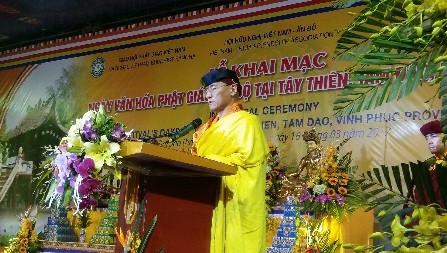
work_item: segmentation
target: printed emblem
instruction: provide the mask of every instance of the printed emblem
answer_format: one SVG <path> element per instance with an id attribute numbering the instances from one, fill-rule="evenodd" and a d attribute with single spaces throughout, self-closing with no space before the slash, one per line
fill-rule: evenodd
<path id="1" fill-rule="evenodd" d="M 101 76 L 104 72 L 105 68 L 105 61 L 103 58 L 99 57 L 98 57 L 92 62 L 91 69 L 91 73 L 93 77 L 97 78 Z"/>

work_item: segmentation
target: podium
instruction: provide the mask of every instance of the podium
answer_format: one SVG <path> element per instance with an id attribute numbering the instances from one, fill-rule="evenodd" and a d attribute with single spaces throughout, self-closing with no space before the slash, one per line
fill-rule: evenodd
<path id="1" fill-rule="evenodd" d="M 144 212 L 139 231 L 142 237 L 154 217 L 157 216 L 157 222 L 145 249 L 144 253 L 157 252 L 163 246 L 165 252 L 200 253 L 208 253 L 210 244 L 212 212 L 217 198 L 219 184 L 222 176 L 235 174 L 238 168 L 176 150 L 142 142 L 126 142 L 121 145 L 122 166 L 128 173 L 128 177 L 121 182 L 118 222 L 124 233 L 134 225 L 138 218 L 134 203 L 144 203 Z M 123 252 L 123 248 L 117 240 L 115 247 L 115 252 Z"/>

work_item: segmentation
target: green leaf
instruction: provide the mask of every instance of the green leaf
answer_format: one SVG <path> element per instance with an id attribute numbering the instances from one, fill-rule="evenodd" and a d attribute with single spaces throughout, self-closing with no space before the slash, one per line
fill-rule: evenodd
<path id="1" fill-rule="evenodd" d="M 391 180 L 390 177 L 389 168 L 385 166 L 381 165 L 383 166 L 381 166 L 383 174 L 387 183 L 389 188 L 392 188 Z"/>
<path id="2" fill-rule="evenodd" d="M 407 91 L 411 90 L 411 87 L 414 86 L 414 82 L 420 83 L 414 79 L 413 78 L 417 66 L 413 63 L 408 66 L 407 72 L 401 84 L 399 91 L 399 98 L 403 97 L 409 94 L 409 92 Z"/>
<path id="3" fill-rule="evenodd" d="M 380 85 L 377 86 L 373 88 L 375 89 L 372 89 L 372 92 L 368 94 L 365 98 L 364 105 L 361 110 L 365 110 L 369 109 L 372 105 L 374 105 L 376 104 L 372 102 L 374 98 L 375 98 L 378 93 L 378 88 L 376 88 Z"/>
<path id="4" fill-rule="evenodd" d="M 392 171 L 393 173 L 394 181 L 400 193 L 400 194 L 404 195 L 402 187 L 402 183 L 400 175 L 400 170 L 398 166 L 391 166 Z"/>
<path id="5" fill-rule="evenodd" d="M 390 90 L 387 97 L 386 102 L 389 102 L 396 99 L 399 91 L 402 80 L 405 74 L 405 69 L 402 69 L 401 71 L 393 83 L 394 84 L 390 84 Z"/>
<path id="6" fill-rule="evenodd" d="M 143 253 L 147 243 L 157 222 L 157 216 L 156 214 L 149 225 L 148 229 L 144 232 L 143 238 L 141 240 L 140 244 L 138 248 L 137 253 Z"/>
<path id="7" fill-rule="evenodd" d="M 365 191 L 370 188 L 376 185 L 375 183 L 368 182 L 366 183 L 361 184 L 361 187 L 363 191 Z"/>
<path id="8" fill-rule="evenodd" d="M 385 68 L 364 68 L 356 69 L 351 72 L 354 74 L 373 74 L 390 73 L 395 73 L 396 71 L 397 70 L 387 67 Z"/>
<path id="9" fill-rule="evenodd" d="M 343 98 L 339 98 L 334 101 L 334 104 L 339 104 L 343 103 L 350 102 L 353 100 L 345 97 L 341 97 Z"/>
<path id="10" fill-rule="evenodd" d="M 351 44 L 357 45 L 358 43 L 358 41 L 353 40 L 349 38 L 343 37 L 341 37 L 338 41 L 338 43 Z"/>
<path id="11" fill-rule="evenodd" d="M 406 64 L 406 62 L 389 60 L 385 60 L 376 58 L 364 58 L 360 59 L 360 61 L 361 64 L 370 65 L 401 65 Z"/>
<path id="12" fill-rule="evenodd" d="M 349 49 L 350 47 L 340 44 L 336 46 L 336 49 Z"/>
<path id="13" fill-rule="evenodd" d="M 406 185 L 406 187 L 409 191 L 410 194 L 412 194 L 412 189 L 413 185 L 411 176 L 410 167 L 408 164 L 402 163 L 401 166 L 401 170 L 404 177 L 404 181 Z"/>
<path id="14" fill-rule="evenodd" d="M 373 171 L 376 178 L 379 182 L 381 185 L 382 183 L 382 179 L 380 174 L 380 170 L 378 168 L 374 168 Z"/>
<path id="15" fill-rule="evenodd" d="M 365 91 L 367 91 L 375 86 L 373 85 L 361 84 L 357 84 L 351 83 L 353 84 L 348 84 L 343 90 L 343 91 L 353 89 L 368 89 Z"/>
<path id="16" fill-rule="evenodd" d="M 364 212 L 368 212 L 374 209 L 378 206 L 380 206 L 376 203 L 373 203 L 369 205 L 365 208 L 364 207 Z"/>
<path id="17" fill-rule="evenodd" d="M 351 31 L 355 31 L 367 33 L 373 34 L 377 32 L 377 31 L 373 29 L 366 26 L 360 25 L 356 25 L 358 26 L 354 26 L 351 30 Z"/>
<path id="18" fill-rule="evenodd" d="M 373 105 L 373 107 L 377 107 L 382 105 L 383 104 L 388 93 L 387 91 L 391 86 L 391 84 L 393 80 L 393 78 L 389 78 L 389 79 L 382 83 L 377 86 L 377 94 L 378 94 L 375 102 Z"/>
<path id="19" fill-rule="evenodd" d="M 368 81 L 381 80 L 385 79 L 385 77 L 376 75 L 359 75 L 355 74 L 357 75 L 351 75 L 350 77 L 350 81 L 355 82 Z"/>
<path id="20" fill-rule="evenodd" d="M 355 33 L 351 31 L 346 31 L 343 33 L 343 37 L 344 36 L 351 38 L 358 39 L 363 39 L 361 40 L 369 39 L 363 35 L 356 33 Z"/>
<path id="21" fill-rule="evenodd" d="M 380 189 L 375 189 L 372 191 L 367 193 L 371 196 L 375 196 L 379 195 L 379 194 L 384 192 L 382 188 L 378 188 Z"/>
<path id="22" fill-rule="evenodd" d="M 365 57 L 369 58 L 388 59 L 414 59 L 415 57 L 415 56 L 408 54 L 393 53 L 379 52 L 371 52 L 365 55 Z"/>
<path id="23" fill-rule="evenodd" d="M 382 203 L 387 202 L 393 199 L 395 197 L 394 193 L 393 195 L 385 194 L 385 195 L 378 198 L 377 201 L 378 203 Z M 384 192 L 383 189 L 380 189 L 382 193 Z"/>
<path id="24" fill-rule="evenodd" d="M 419 51 L 420 49 L 419 47 L 414 45 L 415 44 L 403 43 L 403 41 L 396 42 L 396 41 L 387 40 L 379 39 L 375 39 L 373 43 L 377 46 L 380 47 L 387 47 L 395 49 L 406 50 Z"/>
<path id="25" fill-rule="evenodd" d="M 61 205 L 65 207 L 68 206 L 69 203 L 71 199 L 72 193 L 72 188 L 70 187 L 65 187 L 65 190 L 61 200 Z"/>
<path id="26" fill-rule="evenodd" d="M 386 26 L 386 24 L 380 21 L 380 18 L 379 20 L 371 18 L 372 17 L 369 17 L 367 18 L 365 23 L 367 24 L 381 28 Z"/>
<path id="27" fill-rule="evenodd" d="M 361 109 L 363 105 L 365 99 L 365 95 L 363 95 L 359 97 L 359 100 L 358 98 L 354 104 L 353 103 L 350 112 L 351 113 L 353 113 L 361 111 Z"/>

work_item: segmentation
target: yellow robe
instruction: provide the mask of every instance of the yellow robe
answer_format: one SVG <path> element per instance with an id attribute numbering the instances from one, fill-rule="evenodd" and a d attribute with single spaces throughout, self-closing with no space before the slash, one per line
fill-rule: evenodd
<path id="1" fill-rule="evenodd" d="M 265 253 L 266 221 L 265 190 L 266 164 L 266 158 L 269 151 L 267 142 L 258 117 L 242 110 L 227 115 L 215 122 L 199 136 L 195 143 L 196 154 L 219 162 L 237 166 L 238 170 L 237 174 L 223 177 L 216 206 L 213 212 L 210 253 Z"/>

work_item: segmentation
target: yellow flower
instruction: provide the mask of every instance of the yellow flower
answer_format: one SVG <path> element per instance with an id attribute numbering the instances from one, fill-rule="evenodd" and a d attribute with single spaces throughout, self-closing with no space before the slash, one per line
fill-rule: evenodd
<path id="1" fill-rule="evenodd" d="M 344 187 L 339 187 L 338 190 L 339 193 L 345 195 L 343 194 L 347 194 L 348 190 Z"/>
<path id="2" fill-rule="evenodd" d="M 22 219 L 24 220 L 22 221 L 24 226 L 25 226 L 26 229 L 28 229 L 32 227 L 32 223 L 31 219 L 27 218 L 26 219 Z"/>
<path id="3" fill-rule="evenodd" d="M 348 180 L 346 179 L 340 179 L 340 185 L 342 185 L 346 186 L 348 184 Z"/>
<path id="4" fill-rule="evenodd" d="M 90 158 L 94 160 L 96 170 L 99 171 L 105 163 L 106 164 L 113 167 L 116 165 L 116 161 L 112 155 L 116 153 L 120 150 L 120 145 L 117 143 L 110 143 L 107 138 L 104 134 L 101 138 L 100 143 L 92 143 L 90 142 L 84 143 L 85 147 L 86 158 Z"/>
<path id="5" fill-rule="evenodd" d="M 338 179 L 333 177 L 332 176 L 329 180 L 329 184 L 332 185 L 336 185 L 338 183 Z"/>
<path id="6" fill-rule="evenodd" d="M 338 174 L 333 172 L 331 174 L 330 172 L 330 177 L 334 178 L 338 177 Z"/>
<path id="7" fill-rule="evenodd" d="M 307 187 L 309 188 L 313 188 L 315 185 L 315 181 L 312 179 L 310 179 L 307 183 Z"/>
<path id="8" fill-rule="evenodd" d="M 121 245 L 125 245 L 125 235 L 124 235 L 121 227 L 119 228 L 119 232 L 118 230 L 115 226 L 115 233 L 118 240 L 121 244 Z"/>
<path id="9" fill-rule="evenodd" d="M 20 244 L 25 245 L 29 244 L 28 243 L 28 238 L 21 238 L 20 243 Z"/>
<path id="10" fill-rule="evenodd" d="M 329 187 L 329 188 L 326 189 L 326 194 L 332 197 L 335 196 L 336 193 L 334 189 Z"/>
<path id="11" fill-rule="evenodd" d="M 38 241 L 38 236 L 36 232 L 34 231 L 32 231 L 32 234 L 30 238 L 31 242 L 35 243 L 36 242 Z"/>
<path id="12" fill-rule="evenodd" d="M 19 250 L 20 253 L 26 253 L 27 251 L 27 249 L 25 247 L 21 247 Z"/>

